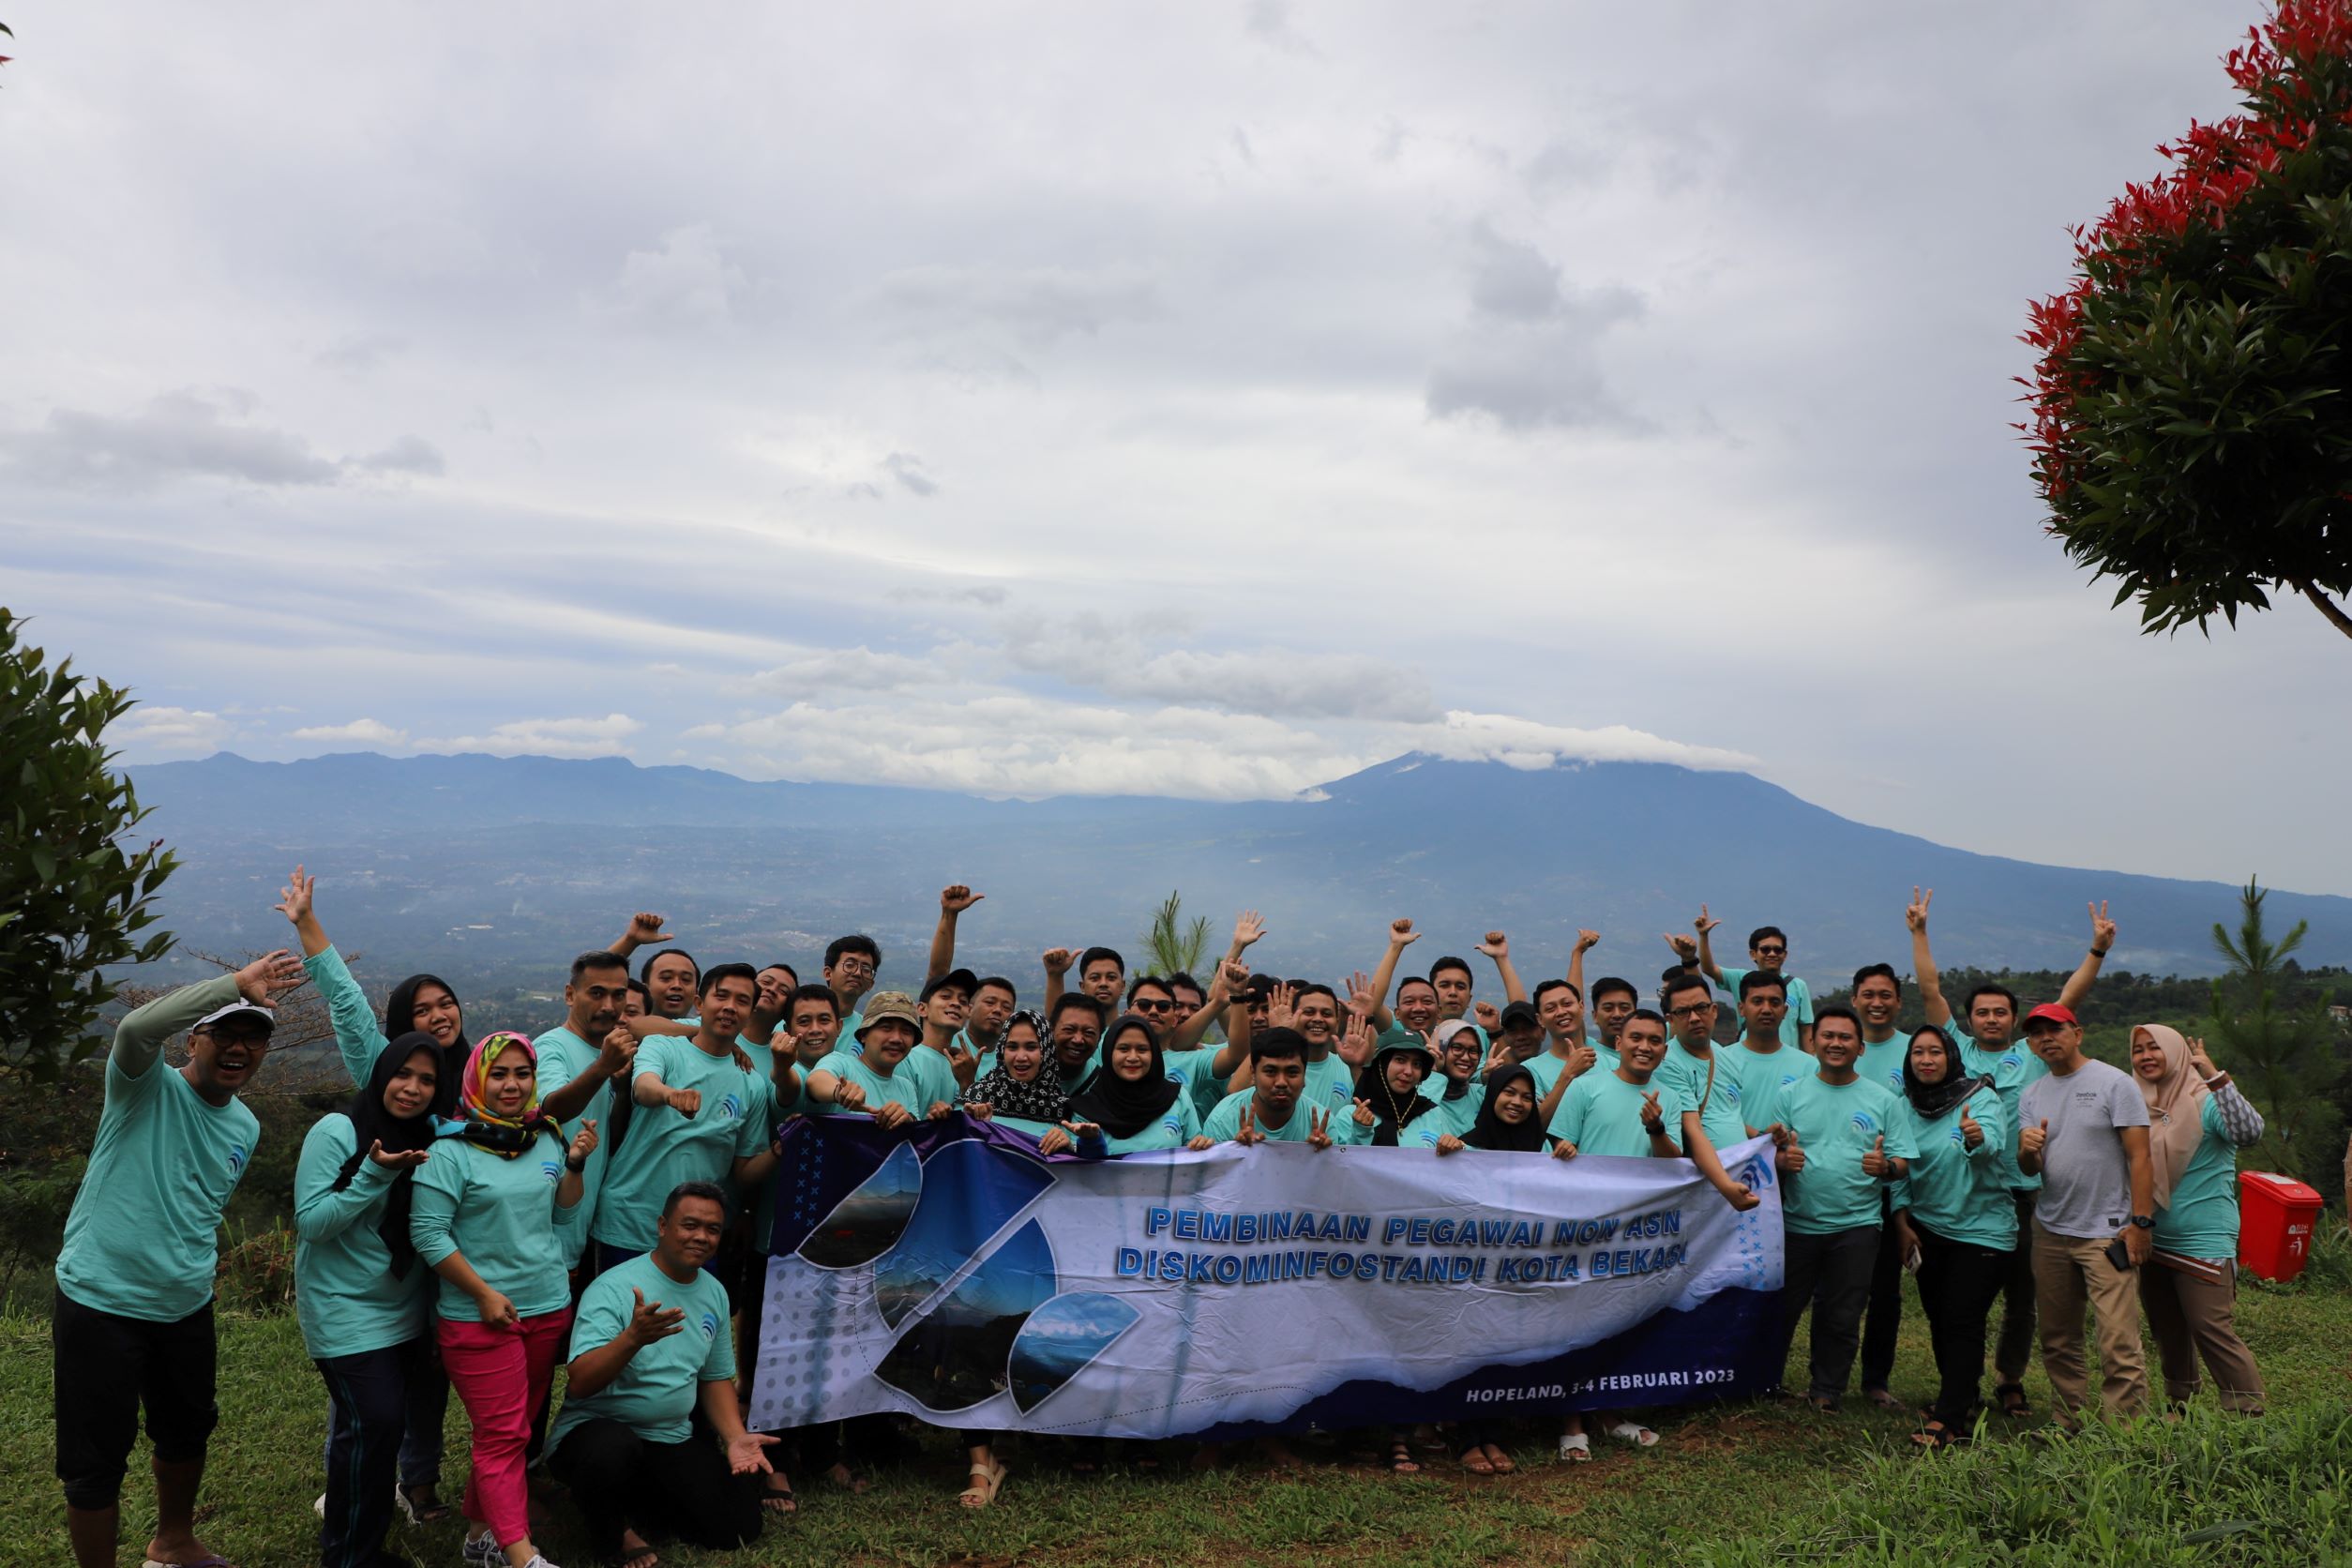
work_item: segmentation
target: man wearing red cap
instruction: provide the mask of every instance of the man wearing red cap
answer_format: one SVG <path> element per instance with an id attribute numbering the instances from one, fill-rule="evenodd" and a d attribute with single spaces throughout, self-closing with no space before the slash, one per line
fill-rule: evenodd
<path id="1" fill-rule="evenodd" d="M 2151 1258 L 2154 1208 L 2147 1101 L 2130 1075 L 2082 1054 L 2083 1030 L 2071 1007 L 2046 1003 L 2028 1012 L 2024 1028 L 2032 1049 L 2049 1070 L 2022 1092 L 2018 1161 L 2021 1171 L 2043 1179 L 2033 1219 L 2033 1254 L 2043 1358 L 2061 1423 L 2072 1429 L 2088 1391 L 2083 1342 L 2086 1305 L 2095 1316 L 2103 1403 L 2110 1415 L 2141 1414 L 2148 1394 L 2135 1271 Z M 2124 1261 L 2113 1256 L 2119 1239 Z"/>

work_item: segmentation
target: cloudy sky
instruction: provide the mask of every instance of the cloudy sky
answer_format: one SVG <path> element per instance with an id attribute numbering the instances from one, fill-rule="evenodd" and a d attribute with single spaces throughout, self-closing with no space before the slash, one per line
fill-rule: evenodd
<path id="1" fill-rule="evenodd" d="M 0 102 L 0 599 L 145 704 L 115 737 L 129 758 L 471 749 L 692 762 L 752 776 L 1049 792 L 1281 795 L 1408 749 L 1515 760 L 1637 757 L 1751 769 L 1847 816 L 2015 856 L 2352 892 L 2352 838 L 2329 831 L 2352 750 L 2342 705 L 2352 649 L 2301 604 L 2206 639 L 2148 640 L 2040 535 L 2013 402 L 2025 301 L 2063 280 L 2070 225 L 2158 166 L 2152 144 L 2231 107 L 2217 61 L 2252 9 L 2213 4 L 1712 5 L 617 6 L 575 3 L 404 8 L 19 4 Z"/>

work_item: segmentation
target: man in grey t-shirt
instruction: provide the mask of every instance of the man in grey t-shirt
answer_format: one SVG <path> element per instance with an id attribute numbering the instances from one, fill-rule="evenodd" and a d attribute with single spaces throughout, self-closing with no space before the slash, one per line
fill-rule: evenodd
<path id="1" fill-rule="evenodd" d="M 2130 1075 L 2082 1054 L 2083 1030 L 2070 1007 L 2044 1003 L 2028 1013 L 2025 1025 L 2028 1044 L 2050 1072 L 2026 1087 L 2020 1098 L 2018 1166 L 2044 1182 L 2033 1221 L 2033 1259 L 2043 1358 L 2062 1424 L 2071 1426 L 2088 1392 L 2083 1332 L 2086 1305 L 2094 1314 L 2104 1407 L 2115 1415 L 2137 1415 L 2146 1406 L 2148 1391 L 2135 1272 L 2152 1254 L 2153 1203 L 2148 1114 L 2144 1096 Z M 2120 1234 L 2131 1267 L 2118 1269 L 2107 1253 Z"/>

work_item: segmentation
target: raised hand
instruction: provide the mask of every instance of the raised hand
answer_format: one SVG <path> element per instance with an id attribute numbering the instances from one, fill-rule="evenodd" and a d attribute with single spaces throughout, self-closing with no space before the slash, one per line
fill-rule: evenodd
<path id="1" fill-rule="evenodd" d="M 698 1113 L 702 1099 L 699 1091 L 681 1088 L 671 1088 L 665 1091 L 665 1099 L 667 1104 L 685 1117 L 692 1120 Z"/>
<path id="2" fill-rule="evenodd" d="M 666 916 L 649 912 L 636 912 L 625 938 L 633 944 L 640 946 L 670 942 L 673 940 L 672 934 L 662 928 L 666 924 Z"/>
<path id="3" fill-rule="evenodd" d="M 1699 936 L 1705 936 L 1723 924 L 1721 920 L 1711 916 L 1707 904 L 1702 903 L 1700 915 L 1694 921 L 1694 929 Z"/>
<path id="4" fill-rule="evenodd" d="M 1884 1135 L 1879 1133 L 1875 1139 L 1872 1149 L 1863 1155 L 1861 1163 L 1863 1173 L 1875 1178 L 1884 1179 L 1890 1172 L 1891 1167 L 1884 1152 Z"/>
<path id="5" fill-rule="evenodd" d="M 1309 1133 L 1305 1141 L 1310 1148 L 1319 1152 L 1333 1147 L 1334 1142 L 1328 1131 L 1333 1111 L 1327 1109 L 1319 1113 L 1312 1108 L 1308 1108 Z"/>
<path id="6" fill-rule="evenodd" d="M 2108 902 L 2103 899 L 2088 906 L 2092 929 L 2091 951 L 2103 956 L 2110 950 L 2117 938 L 2117 925 L 2108 915 Z"/>
<path id="7" fill-rule="evenodd" d="M 235 972 L 233 977 L 240 994 L 257 1005 L 269 1006 L 273 996 L 296 988 L 307 981 L 307 972 L 290 951 L 279 949 L 255 958 Z"/>
<path id="8" fill-rule="evenodd" d="M 1350 1066 L 1360 1069 L 1369 1063 L 1374 1054 L 1377 1039 L 1365 1013 L 1351 1008 L 1347 1025 L 1337 1045 L 1338 1054 Z"/>
<path id="9" fill-rule="evenodd" d="M 1563 1139 L 1554 1144 L 1551 1153 L 1551 1157 L 1562 1160 L 1574 1159 L 1577 1153 L 1577 1148 L 1573 1142 Z"/>
<path id="10" fill-rule="evenodd" d="M 1357 1099 L 1353 1102 L 1354 1108 L 1353 1119 L 1358 1126 L 1368 1127 L 1377 1124 L 1377 1117 L 1368 1100 Z"/>
<path id="11" fill-rule="evenodd" d="M 2221 1071 L 2213 1063 L 2208 1052 L 2203 1038 L 2190 1037 L 2185 1042 L 2189 1050 L 2191 1064 L 2201 1078 L 2209 1080 L 2218 1076 Z"/>
<path id="12" fill-rule="evenodd" d="M 1251 972 L 1247 964 L 1240 959 L 1227 959 L 1220 964 L 1217 978 L 1223 983 L 1229 999 L 1238 998 L 1244 995 L 1248 986 Z"/>
<path id="13" fill-rule="evenodd" d="M 369 1159 L 380 1168 L 396 1172 L 414 1168 L 426 1163 L 430 1152 L 424 1148 L 388 1153 L 384 1149 L 381 1139 L 373 1140 L 369 1153 Z"/>
<path id="14" fill-rule="evenodd" d="M 951 1041 L 945 1052 L 951 1070 L 961 1086 L 969 1087 L 976 1075 L 979 1059 L 978 1052 L 972 1048 L 960 1031 Z"/>
<path id="15" fill-rule="evenodd" d="M 1591 928 L 1578 928 L 1574 951 L 1578 954 L 1586 952 L 1597 945 L 1601 939 L 1601 932 Z"/>
<path id="16" fill-rule="evenodd" d="M 1597 1051 L 1588 1044 L 1580 1042 L 1570 1053 L 1567 1063 L 1567 1073 L 1571 1078 L 1580 1077 L 1597 1064 Z"/>
<path id="17" fill-rule="evenodd" d="M 1475 950 L 1499 962 L 1509 957 L 1509 945 L 1506 934 L 1500 930 L 1489 930 Z"/>
<path id="18" fill-rule="evenodd" d="M 1289 980 L 1275 988 L 1269 997 L 1269 1028 L 1293 1028 L 1295 1021 L 1295 1011 L 1301 988 L 1299 982 Z"/>
<path id="19" fill-rule="evenodd" d="M 1508 1043 L 1500 1037 L 1492 1037 L 1489 1043 L 1488 1053 L 1481 1067 L 1479 1076 L 1482 1080 L 1488 1074 L 1501 1067 L 1513 1064 L 1515 1059 Z"/>
<path id="20" fill-rule="evenodd" d="M 638 1038 L 625 1021 L 615 1021 L 599 1047 L 598 1066 L 609 1076 L 623 1076 L 632 1064 L 639 1047 Z"/>
<path id="21" fill-rule="evenodd" d="M 2043 1151 L 2047 1141 L 2048 1123 L 2044 1118 L 2036 1125 L 2023 1128 L 2020 1133 L 2019 1153 L 2021 1156 L 2028 1154 L 2039 1156 Z"/>
<path id="22" fill-rule="evenodd" d="M 599 1140 L 595 1118 L 582 1121 L 580 1130 L 571 1140 L 567 1148 L 567 1160 L 584 1162 L 598 1145 Z"/>
<path id="23" fill-rule="evenodd" d="M 1252 1106 L 1245 1105 L 1240 1109 L 1236 1135 L 1233 1141 L 1245 1146 L 1265 1141 L 1264 1134 L 1256 1127 Z"/>
<path id="24" fill-rule="evenodd" d="M 1973 1150 L 1982 1147 L 1984 1140 L 1983 1129 L 1974 1121 L 1964 1103 L 1957 1126 L 1963 1137 L 1964 1148 Z"/>
<path id="25" fill-rule="evenodd" d="M 1696 940 L 1690 936 L 1672 933 L 1663 933 L 1663 939 L 1685 966 L 1696 964 L 1697 957 L 1697 947 Z"/>
<path id="26" fill-rule="evenodd" d="M 273 908 L 297 926 L 311 913 L 316 879 L 306 875 L 303 866 L 297 865 L 285 886 L 281 888 L 281 898 Z"/>
<path id="27" fill-rule="evenodd" d="M 1232 942 L 1235 950 L 1244 950 L 1263 938 L 1266 933 L 1266 924 L 1256 910 L 1245 910 L 1237 916 L 1232 934 Z"/>
<path id="28" fill-rule="evenodd" d="M 1075 961 L 1076 954 L 1070 947 L 1057 946 L 1047 950 L 1040 957 L 1046 972 L 1050 976 L 1065 974 Z"/>
<path id="29" fill-rule="evenodd" d="M 629 1320 L 623 1333 L 640 1349 L 680 1332 L 685 1317 L 684 1309 L 665 1309 L 659 1301 L 648 1303 L 641 1289 L 632 1288 L 633 1305 Z"/>
<path id="30" fill-rule="evenodd" d="M 783 1441 L 778 1436 L 746 1431 L 728 1440 L 726 1447 L 726 1455 L 731 1475 L 744 1475 L 772 1472 L 772 1466 L 765 1449 Z"/>
<path id="31" fill-rule="evenodd" d="M 1421 934 L 1413 929 L 1414 924 L 1410 918 L 1399 918 L 1393 921 L 1390 928 L 1389 942 L 1391 947 L 1400 949 L 1419 940 Z"/>
<path id="32" fill-rule="evenodd" d="M 1915 883 L 1913 899 L 1906 908 L 1905 916 L 1907 928 L 1913 932 L 1923 932 L 1927 925 L 1929 910 L 1933 895 L 1932 887 L 1923 892 Z"/>
<path id="33" fill-rule="evenodd" d="M 1368 975 L 1360 970 L 1349 974 L 1346 987 L 1348 1005 L 1351 1012 L 1368 1017 L 1376 1010 L 1378 999 L 1374 996 Z"/>
<path id="34" fill-rule="evenodd" d="M 1501 1028 L 1500 1011 L 1490 1002 L 1480 1001 L 1473 1004 L 1473 1013 L 1476 1022 L 1491 1035 Z"/>
<path id="35" fill-rule="evenodd" d="M 976 893 L 965 884 L 951 884 L 943 889 L 941 895 L 941 908 L 943 914 L 957 915 L 985 898 L 986 895 Z"/>

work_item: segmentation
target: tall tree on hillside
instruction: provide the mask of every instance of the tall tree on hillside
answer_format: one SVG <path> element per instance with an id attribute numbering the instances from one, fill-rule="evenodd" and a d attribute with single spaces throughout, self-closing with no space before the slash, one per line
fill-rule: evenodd
<path id="1" fill-rule="evenodd" d="M 2129 186 L 2098 223 L 2077 231 L 2072 286 L 2032 306 L 2025 339 L 2039 354 L 2027 388 L 2034 476 L 2048 511 L 2047 527 L 2075 561 L 2118 581 L 2115 604 L 2137 598 L 2145 631 L 2169 630 L 2269 606 L 2273 591 L 2299 594 L 2348 638 L 2352 618 L 2340 601 L 2352 592 L 2352 367 L 2344 324 L 2352 319 L 2352 0 L 2278 0 L 2274 14 L 2224 61 L 2244 110 L 2158 148 L 2173 167 L 2149 184 Z"/>
<path id="2" fill-rule="evenodd" d="M 2219 1048 L 2213 1055 L 2265 1115 L 2266 1132 L 2257 1155 L 2276 1168 L 2310 1181 L 2332 1163 L 2341 1119 L 2328 1093 L 2338 1074 L 2327 994 L 2301 1010 L 2283 1009 L 2278 999 L 2289 955 L 2300 947 L 2308 927 L 2303 921 L 2274 942 L 2265 928 L 2263 904 L 2269 893 L 2253 881 L 2242 890 L 2239 921 L 2235 935 L 2218 921 L 2211 931 L 2216 950 L 2231 968 L 2212 985 L 2209 1029 Z"/>
<path id="3" fill-rule="evenodd" d="M 1196 974 L 1207 955 L 1211 926 L 1208 917 L 1197 917 L 1188 924 L 1183 920 L 1180 890 L 1172 892 L 1155 911 L 1144 942 L 1151 972 L 1163 975 Z"/>
<path id="4" fill-rule="evenodd" d="M 168 933 L 139 934 L 155 922 L 154 897 L 177 863 L 158 840 L 141 845 L 125 841 L 146 813 L 103 744 L 102 733 L 134 705 L 127 692 L 103 681 L 75 676 L 68 658 L 51 666 L 43 650 L 23 642 L 24 621 L 0 607 L 0 777 L 8 786 L 0 807 L 0 1079 L 20 1075 L 46 1080 L 96 1048 L 92 1027 L 116 988 L 102 972 L 109 967 L 153 961 L 171 950 Z"/>

